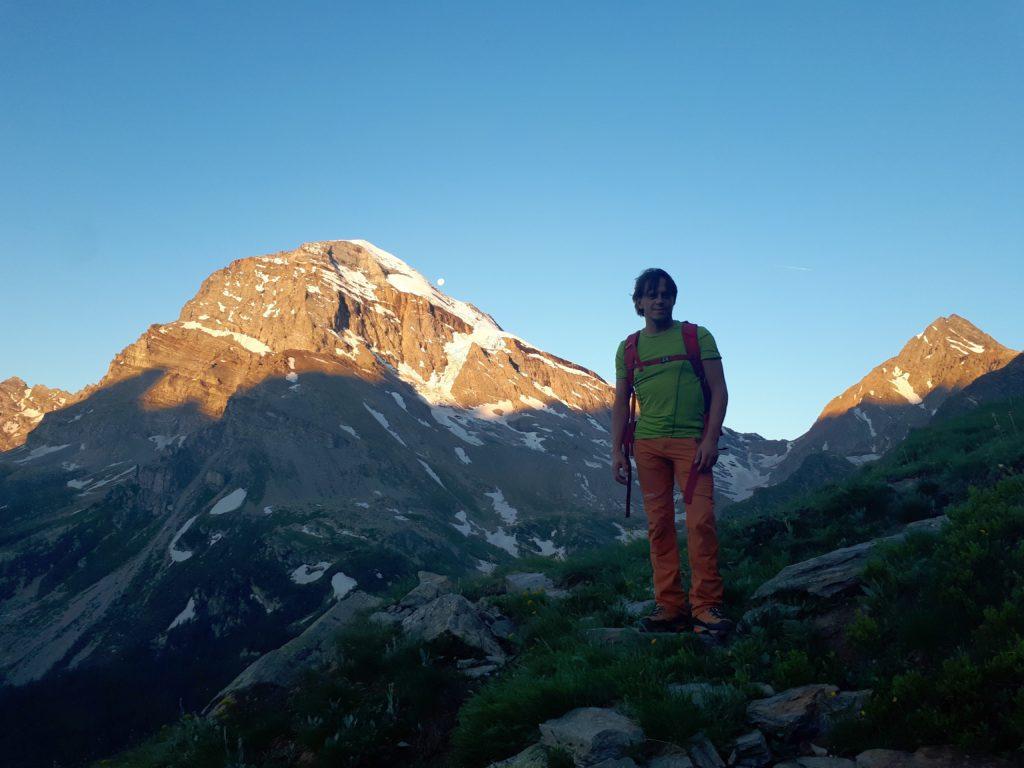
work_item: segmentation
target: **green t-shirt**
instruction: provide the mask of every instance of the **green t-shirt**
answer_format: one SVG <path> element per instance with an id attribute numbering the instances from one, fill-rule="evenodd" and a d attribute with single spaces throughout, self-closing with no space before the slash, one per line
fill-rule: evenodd
<path id="1" fill-rule="evenodd" d="M 703 431 L 704 403 L 699 381 L 688 360 L 676 360 L 635 370 L 634 382 L 640 413 L 635 434 L 636 439 L 666 437 L 700 438 Z M 641 331 L 638 342 L 638 357 L 642 361 L 686 352 L 679 321 L 675 321 L 670 329 L 653 335 Z M 697 335 L 702 360 L 722 358 L 712 335 L 705 327 L 698 326 Z M 616 354 L 616 376 L 621 379 L 627 378 L 624 358 L 625 344 L 624 340 L 619 344 Z"/>

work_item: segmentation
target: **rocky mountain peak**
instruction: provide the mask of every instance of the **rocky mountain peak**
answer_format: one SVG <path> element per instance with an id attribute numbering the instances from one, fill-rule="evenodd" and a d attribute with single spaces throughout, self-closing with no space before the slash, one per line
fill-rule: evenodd
<path id="1" fill-rule="evenodd" d="M 1005 366 L 1017 353 L 1006 347 L 956 313 L 938 317 L 923 330 L 907 341 L 899 353 L 874 368 L 860 381 L 829 402 L 819 416 L 817 421 L 841 415 L 863 404 L 886 406 L 915 406 L 932 411 L 949 395 L 963 388 L 982 375 Z"/>
<path id="2" fill-rule="evenodd" d="M 236 260 L 207 278 L 173 323 L 154 326 L 114 359 L 101 387 L 155 368 L 164 370 L 163 378 L 146 392 L 145 403 L 155 408 L 195 401 L 206 415 L 219 416 L 232 393 L 274 376 L 285 378 L 310 370 L 369 378 L 394 375 L 410 385 L 428 402 L 466 408 L 499 407 L 503 412 L 561 404 L 572 409 L 593 411 L 610 406 L 612 389 L 594 372 L 544 352 L 504 330 L 487 314 L 442 292 L 404 261 L 364 240 L 309 241 L 292 251 Z"/>
<path id="3" fill-rule="evenodd" d="M 46 413 L 61 408 L 75 400 L 76 396 L 66 391 L 39 385 L 29 386 L 24 380 L 15 376 L 0 382 L 0 451 L 7 451 L 24 443 L 26 435 L 34 429 Z"/>

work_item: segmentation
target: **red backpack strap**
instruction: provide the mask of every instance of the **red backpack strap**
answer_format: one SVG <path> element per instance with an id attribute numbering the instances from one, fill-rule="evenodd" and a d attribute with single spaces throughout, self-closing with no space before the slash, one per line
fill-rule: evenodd
<path id="1" fill-rule="evenodd" d="M 688 359 L 700 383 L 704 402 L 704 433 L 706 434 L 708 425 L 711 396 L 710 388 L 707 382 L 702 361 L 697 333 L 698 328 L 695 324 L 684 321 L 681 325 L 683 339 Z M 698 474 L 691 466 L 688 479 L 685 485 L 683 495 L 684 504 L 691 504 Z"/>
<path id="2" fill-rule="evenodd" d="M 711 399 L 710 388 L 706 380 L 697 333 L 698 328 L 695 324 L 684 321 L 681 325 L 681 329 L 687 357 L 700 383 L 705 403 L 705 417 L 710 404 Z"/>
<path id="3" fill-rule="evenodd" d="M 637 331 L 626 338 L 625 343 L 624 356 L 624 360 L 626 371 L 626 376 L 631 392 L 633 388 L 634 378 L 634 372 L 637 367 L 641 367 L 638 352 L 638 345 L 640 332 Z"/>

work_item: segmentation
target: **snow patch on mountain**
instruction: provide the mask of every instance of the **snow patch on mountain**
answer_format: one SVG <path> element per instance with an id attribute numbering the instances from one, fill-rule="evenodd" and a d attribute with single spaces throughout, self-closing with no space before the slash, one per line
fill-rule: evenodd
<path id="1" fill-rule="evenodd" d="M 429 465 L 425 461 L 421 459 L 417 459 L 429 476 L 437 482 L 442 488 L 446 488 L 444 484 L 439 477 Z"/>
<path id="2" fill-rule="evenodd" d="M 350 577 L 340 571 L 332 576 L 331 583 L 334 598 L 339 600 L 345 597 L 350 591 L 356 587 L 357 583 L 356 579 Z"/>
<path id="3" fill-rule="evenodd" d="M 330 562 L 322 561 L 312 565 L 302 564 L 291 572 L 290 579 L 297 584 L 302 585 L 314 582 L 321 578 L 330 566 Z"/>
<path id="4" fill-rule="evenodd" d="M 902 370 L 899 366 L 895 366 L 893 370 L 893 377 L 889 382 L 897 392 L 911 404 L 919 404 L 923 402 L 909 382 L 909 377 L 910 373 Z"/>
<path id="5" fill-rule="evenodd" d="M 185 322 L 175 323 L 180 327 L 189 330 L 194 330 L 202 332 L 215 337 L 229 337 L 241 346 L 249 351 L 262 356 L 273 351 L 268 345 L 259 340 L 247 335 L 231 331 L 210 328 L 194 321 L 187 321 Z"/>
<path id="6" fill-rule="evenodd" d="M 547 557 L 553 557 L 557 559 L 563 559 L 567 556 L 565 547 L 559 547 L 555 546 L 553 540 L 543 540 L 537 537 L 533 537 L 532 540 L 538 549 L 538 554 Z"/>
<path id="7" fill-rule="evenodd" d="M 507 552 L 514 557 L 519 557 L 519 547 L 517 539 L 515 535 L 507 533 L 501 526 L 493 532 L 485 532 L 485 537 L 488 543 Z"/>
<path id="8" fill-rule="evenodd" d="M 870 417 L 863 411 L 858 406 L 853 409 L 854 416 L 866 423 L 870 431 L 871 438 L 877 437 L 876 432 Z"/>
<path id="9" fill-rule="evenodd" d="M 404 440 L 392 429 L 388 421 L 384 415 L 374 409 L 364 402 L 363 404 L 365 408 L 390 435 L 404 447 L 408 447 Z"/>
<path id="10" fill-rule="evenodd" d="M 165 631 L 169 631 L 187 622 L 194 620 L 196 615 L 196 607 L 194 597 L 190 597 L 185 607 L 172 621 Z"/>
<path id="11" fill-rule="evenodd" d="M 188 530 L 198 517 L 197 514 L 188 520 L 176 533 L 172 539 L 168 548 L 169 554 L 173 562 L 182 562 L 189 559 L 193 555 L 193 551 L 181 550 L 177 550 L 176 546 L 179 540 Z"/>
<path id="12" fill-rule="evenodd" d="M 25 463 L 64 449 L 70 446 L 70 443 L 57 446 L 52 446 L 46 445 L 40 446 L 30 451 L 29 455 L 24 458 L 15 460 L 14 463 L 20 464 Z"/>
<path id="13" fill-rule="evenodd" d="M 211 509 L 209 514 L 214 515 L 220 515 L 237 510 L 244 502 L 248 491 L 244 488 L 238 488 L 220 499 Z"/>
<path id="14" fill-rule="evenodd" d="M 506 524 L 512 525 L 516 523 L 518 515 L 518 511 L 507 502 L 500 488 L 494 491 L 483 494 L 491 498 L 494 509 Z"/>

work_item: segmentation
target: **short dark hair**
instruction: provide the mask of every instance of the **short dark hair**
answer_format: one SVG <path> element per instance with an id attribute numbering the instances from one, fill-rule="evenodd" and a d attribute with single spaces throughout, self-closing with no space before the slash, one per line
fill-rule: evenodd
<path id="1" fill-rule="evenodd" d="M 665 270 L 658 268 L 648 268 L 641 273 L 636 279 L 632 299 L 638 315 L 643 316 L 643 311 L 637 306 L 637 302 L 644 296 L 648 289 L 656 289 L 660 281 L 664 279 L 674 299 L 676 298 L 678 293 L 676 284 L 672 278 Z"/>

